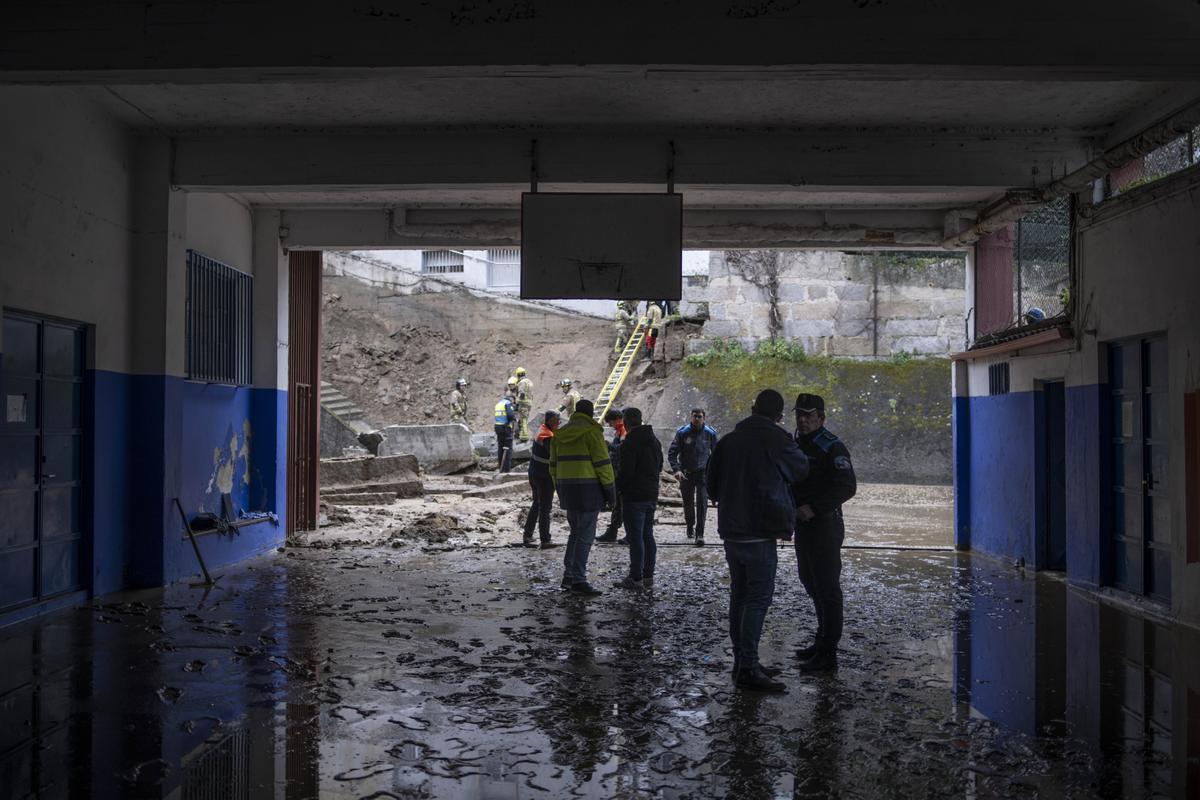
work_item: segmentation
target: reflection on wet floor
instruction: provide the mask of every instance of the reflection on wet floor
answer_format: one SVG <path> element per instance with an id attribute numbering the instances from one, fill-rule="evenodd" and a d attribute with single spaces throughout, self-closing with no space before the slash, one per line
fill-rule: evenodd
<path id="1" fill-rule="evenodd" d="M 182 586 L 130 595 L 3 633 L 0 679 L 0 784 L 10 796 L 497 798 L 570 797 L 1197 797 L 1200 774 L 1200 634 L 1125 613 L 1050 578 L 1022 574 L 994 562 L 946 553 L 846 552 L 848 632 L 836 677 L 802 677 L 789 658 L 813 622 L 785 552 L 764 646 L 765 660 L 785 666 L 786 696 L 763 697 L 732 692 L 724 622 L 725 569 L 719 548 L 663 550 L 652 597 L 611 592 L 591 601 L 558 593 L 560 551 L 478 550 L 407 556 L 388 550 L 294 550 L 231 570 L 211 593 Z M 594 576 L 603 587 L 621 577 L 624 550 L 597 550 Z"/>

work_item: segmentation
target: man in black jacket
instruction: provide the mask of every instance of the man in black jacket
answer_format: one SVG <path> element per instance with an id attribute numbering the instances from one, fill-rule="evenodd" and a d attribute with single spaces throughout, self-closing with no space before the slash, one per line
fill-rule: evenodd
<path id="1" fill-rule="evenodd" d="M 549 461 L 551 440 L 561 420 L 556 411 L 549 410 L 544 413 L 543 423 L 532 443 L 528 474 L 532 495 L 532 502 L 529 508 L 523 531 L 523 544 L 527 547 L 534 547 L 533 534 L 536 525 L 539 533 L 541 549 L 548 549 L 554 546 L 550 536 L 550 524 L 554 493 L 554 488 L 549 469 Z"/>
<path id="2" fill-rule="evenodd" d="M 797 651 L 802 672 L 817 672 L 838 667 L 838 643 L 841 638 L 842 614 L 841 575 L 841 542 L 845 539 L 846 529 L 841 518 L 841 504 L 855 496 L 858 484 L 846 445 L 824 426 L 824 397 L 801 392 L 796 399 L 796 442 L 808 457 L 812 468 L 808 479 L 792 492 L 796 501 L 796 567 L 817 614 L 817 632 L 812 644 Z"/>
<path id="3" fill-rule="evenodd" d="M 663 464 L 662 447 L 651 426 L 642 424 L 642 412 L 635 407 L 624 409 L 626 435 L 619 449 L 620 463 L 616 479 L 618 494 L 623 505 L 623 518 L 630 557 L 630 568 L 628 576 L 617 584 L 618 588 L 638 589 L 652 585 L 656 560 L 656 543 L 653 536 L 653 527 L 659 488 L 659 478 Z"/>
<path id="4" fill-rule="evenodd" d="M 620 446 L 626 434 L 626 429 L 623 413 L 620 409 L 611 409 L 605 413 L 603 423 L 613 428 L 613 438 L 608 444 L 608 449 L 614 472 L 619 477 L 620 462 L 619 457 Z M 609 523 L 606 528 L 604 533 L 596 537 L 595 541 L 609 543 L 617 542 L 617 533 L 623 522 L 622 500 L 619 479 L 616 483 L 616 497 Z"/>
<path id="5" fill-rule="evenodd" d="M 719 440 L 708 464 L 707 487 L 718 508 L 718 532 L 723 542 L 731 576 L 729 626 L 734 655 L 734 677 L 737 687 L 758 691 L 783 692 L 786 686 L 771 677 L 779 671 L 760 665 L 757 650 L 766 614 L 772 602 L 777 562 L 777 541 L 790 538 L 796 512 L 791 487 L 807 478 L 809 461 L 787 432 L 777 424 L 782 417 L 785 402 L 779 393 L 769 389 L 761 391 L 755 400 L 751 416 L 738 423 L 734 430 Z"/>
<path id="6" fill-rule="evenodd" d="M 706 515 L 708 504 L 706 489 L 706 471 L 712 450 L 715 446 L 718 438 L 715 429 L 705 423 L 705 410 L 693 407 L 689 424 L 679 427 L 668 450 L 668 459 L 673 473 L 680 484 L 688 539 L 694 539 L 695 546 L 703 546 Z"/>
<path id="7" fill-rule="evenodd" d="M 811 469 L 808 479 L 794 490 L 796 505 L 796 532 L 794 541 L 800 580 L 814 604 L 817 626 L 813 644 L 798 651 L 801 670 L 808 672 L 836 669 L 836 649 L 843 630 L 843 595 L 840 583 L 841 558 L 840 551 L 845 536 L 841 505 L 856 494 L 856 479 L 848 449 L 837 437 L 825 428 L 825 403 L 821 396 L 802 392 L 797 396 L 794 408 L 796 423 L 795 440 L 810 461 Z"/>

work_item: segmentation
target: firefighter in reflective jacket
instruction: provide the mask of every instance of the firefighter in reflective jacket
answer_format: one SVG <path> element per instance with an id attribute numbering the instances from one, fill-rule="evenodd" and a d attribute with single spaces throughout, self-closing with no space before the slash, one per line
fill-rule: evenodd
<path id="1" fill-rule="evenodd" d="M 513 394 L 508 392 L 494 405 L 494 429 L 497 441 L 498 461 L 498 471 L 507 473 L 511 470 L 514 429 L 517 417 Z"/>
<path id="2" fill-rule="evenodd" d="M 518 420 L 517 438 L 522 442 L 530 440 L 529 421 L 533 405 L 533 390 L 532 381 L 528 378 L 526 370 L 522 367 L 517 367 L 514 374 L 517 379 L 516 388 L 516 405 Z"/>

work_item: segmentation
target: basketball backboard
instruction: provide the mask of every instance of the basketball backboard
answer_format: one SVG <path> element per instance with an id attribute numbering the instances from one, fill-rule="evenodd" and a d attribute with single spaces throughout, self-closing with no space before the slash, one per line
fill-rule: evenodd
<path id="1" fill-rule="evenodd" d="M 617 193 L 525 193 L 522 197 L 521 266 L 521 297 L 531 299 L 584 298 L 642 300 L 680 300 L 682 285 L 682 198 L 681 194 Z"/>

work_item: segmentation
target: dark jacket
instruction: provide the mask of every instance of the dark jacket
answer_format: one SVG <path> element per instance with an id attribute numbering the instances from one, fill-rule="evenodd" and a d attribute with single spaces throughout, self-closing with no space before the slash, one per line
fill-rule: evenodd
<path id="1" fill-rule="evenodd" d="M 617 487 L 624 501 L 631 502 L 657 501 L 660 479 L 663 463 L 662 447 L 651 426 L 643 424 L 629 431 L 619 450 L 620 458 L 620 467 L 617 472 Z"/>
<path id="2" fill-rule="evenodd" d="M 718 502 L 718 533 L 723 540 L 771 538 L 787 539 L 793 530 L 795 507 L 791 488 L 808 476 L 808 460 L 787 431 L 765 417 L 754 415 L 739 422 L 733 431 L 721 438 L 714 449 L 707 471 L 708 496 Z"/>
<path id="3" fill-rule="evenodd" d="M 817 516 L 840 514 L 841 504 L 852 498 L 856 492 L 856 478 L 848 450 L 838 437 L 823 427 L 809 436 L 795 435 L 795 440 L 810 461 L 810 474 L 806 481 L 793 488 L 793 496 L 797 506 L 809 505 Z"/>
<path id="4" fill-rule="evenodd" d="M 531 478 L 547 479 L 550 477 L 549 468 L 550 447 L 554 432 L 543 423 L 531 446 L 531 460 L 529 466 L 528 473 Z"/>
<path id="5" fill-rule="evenodd" d="M 717 432 L 711 427 L 705 424 L 700 431 L 695 431 L 690 423 L 677 429 L 676 433 L 668 450 L 668 459 L 672 472 L 698 472 L 706 469 L 713 449 L 717 442 Z"/>
<path id="6" fill-rule="evenodd" d="M 623 420 L 617 420 L 615 427 L 613 429 L 613 438 L 607 444 L 615 474 L 619 472 L 620 468 L 619 454 L 621 445 L 627 433 Z"/>

